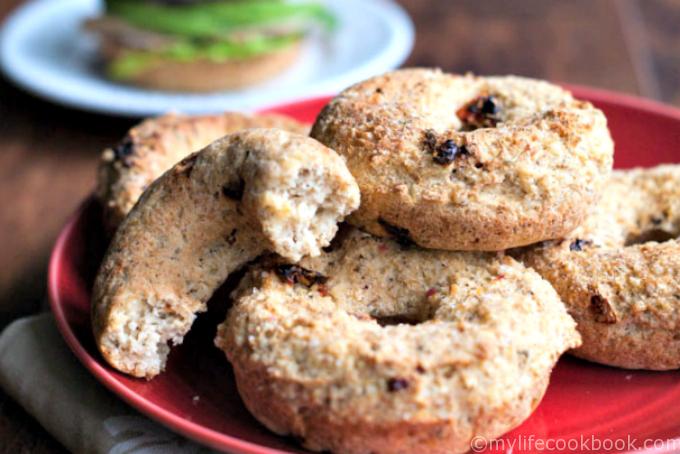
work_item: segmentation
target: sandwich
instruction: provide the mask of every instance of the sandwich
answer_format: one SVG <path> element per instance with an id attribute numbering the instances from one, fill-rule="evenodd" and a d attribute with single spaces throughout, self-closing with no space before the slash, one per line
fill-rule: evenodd
<path id="1" fill-rule="evenodd" d="M 289 2 L 282 0 L 105 0 L 105 13 L 100 17 L 86 21 L 85 28 L 98 36 L 103 70 L 107 77 L 116 81 L 161 90 L 201 92 L 243 88 L 270 79 L 292 65 L 299 56 L 303 40 L 314 29 L 332 29 L 335 24 L 334 18 L 327 8 L 316 2 Z"/>

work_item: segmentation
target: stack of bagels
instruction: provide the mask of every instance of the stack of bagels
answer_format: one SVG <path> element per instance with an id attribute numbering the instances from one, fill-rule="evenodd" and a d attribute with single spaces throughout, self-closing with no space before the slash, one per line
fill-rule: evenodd
<path id="1" fill-rule="evenodd" d="M 248 268 L 232 295 L 233 303 L 214 340 L 232 364 L 240 394 L 249 411 L 275 434 L 294 435 L 307 449 L 340 453 L 463 453 L 474 437 L 495 438 L 522 423 L 539 404 L 558 358 L 567 351 L 592 361 L 617 367 L 663 370 L 680 368 L 680 210 L 680 168 L 672 166 L 612 172 L 613 144 L 603 112 L 551 83 L 526 78 L 454 75 L 431 69 L 406 69 L 372 78 L 344 90 L 321 111 L 312 128 L 276 115 L 165 116 L 143 122 L 103 155 L 97 193 L 105 209 L 105 224 L 113 236 L 93 289 L 93 327 L 97 344 L 106 362 L 123 373 L 150 379 L 162 372 L 172 345 L 179 344 L 216 289 L 236 270 Z"/>

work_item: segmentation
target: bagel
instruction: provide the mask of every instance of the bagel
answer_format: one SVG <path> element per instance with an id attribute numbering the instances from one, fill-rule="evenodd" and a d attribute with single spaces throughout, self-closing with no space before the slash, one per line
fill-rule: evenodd
<path id="1" fill-rule="evenodd" d="M 577 356 L 603 364 L 633 369 L 667 370 L 680 368 L 680 244 L 676 239 L 680 234 L 680 165 L 665 165 L 654 168 L 614 172 L 605 189 L 602 200 L 583 225 L 562 240 L 548 242 L 519 251 L 518 257 L 552 283 L 577 323 L 583 339 L 583 345 L 572 352 Z"/>
<path id="2" fill-rule="evenodd" d="M 98 173 L 96 194 L 104 208 L 104 222 L 108 231 L 113 232 L 134 205 L 142 193 L 152 182 L 175 164 L 193 152 L 201 149 L 224 135 L 243 129 L 260 127 L 265 128 L 277 128 L 299 133 L 307 133 L 307 127 L 287 117 L 271 114 L 250 116 L 244 114 L 227 112 L 218 115 L 191 116 L 176 114 L 169 114 L 146 120 L 131 129 L 124 138 L 115 146 L 104 150 L 101 157 Z"/>
<path id="3" fill-rule="evenodd" d="M 331 251 L 316 258 L 304 258 L 298 266 L 281 263 L 263 265 L 247 274 L 234 294 L 234 302 L 214 341 L 233 365 L 237 386 L 247 408 L 262 423 L 277 434 L 298 436 L 309 450 L 348 453 L 454 453 L 468 451 L 473 436 L 496 437 L 520 424 L 536 407 L 544 394 L 551 370 L 562 352 L 580 343 L 574 324 L 552 287 L 531 270 L 507 256 L 484 253 L 438 251 L 407 248 L 392 239 L 377 238 L 353 228 L 333 242 Z"/>
<path id="4" fill-rule="evenodd" d="M 359 191 L 341 156 L 310 138 L 274 129 L 250 129 L 226 136 L 180 162 L 151 185 L 119 227 L 100 267 L 93 290 L 93 329 L 97 345 L 104 358 L 115 368 L 133 376 L 150 378 L 162 371 L 169 351 L 169 343 L 178 344 L 189 329 L 197 313 L 205 311 L 208 298 L 230 273 L 266 251 L 273 251 L 295 262 L 305 255 L 316 255 L 335 235 L 337 222 L 359 205 Z"/>
<path id="5" fill-rule="evenodd" d="M 349 218 L 349 222 L 379 236 L 395 236 L 427 248 L 454 250 L 500 250 L 564 236 L 580 224 L 596 201 L 612 165 L 613 145 L 603 113 L 589 103 L 576 100 L 566 90 L 546 82 L 518 77 L 483 77 L 452 75 L 429 69 L 406 69 L 372 78 L 346 89 L 323 109 L 312 128 L 312 136 L 344 156 L 362 191 L 362 206 Z"/>
<path id="6" fill-rule="evenodd" d="M 272 52 L 247 58 L 216 61 L 207 57 L 188 62 L 162 57 L 154 58 L 152 65 L 134 74 L 114 77 L 116 81 L 151 89 L 175 92 L 190 92 L 201 93 L 243 89 L 269 80 L 283 72 L 299 60 L 303 44 L 299 41 Z M 101 48 L 101 55 L 104 65 L 110 68 L 116 60 L 131 50 L 123 47 L 104 44 Z"/>

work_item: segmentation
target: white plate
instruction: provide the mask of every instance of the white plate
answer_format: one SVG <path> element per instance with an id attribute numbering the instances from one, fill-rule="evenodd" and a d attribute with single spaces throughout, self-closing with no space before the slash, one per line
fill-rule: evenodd
<path id="1" fill-rule="evenodd" d="M 6 75 L 16 83 L 30 92 L 58 103 L 87 110 L 132 117 L 154 115 L 174 110 L 190 113 L 203 113 L 230 110 L 250 110 L 265 105 L 273 105 L 314 96 L 332 94 L 355 82 L 399 66 L 405 60 L 413 46 L 414 34 L 413 25 L 408 16 L 398 5 L 388 0 L 330 0 L 326 2 L 339 20 L 339 28 L 327 36 L 314 36 L 309 39 L 299 61 L 285 73 L 265 83 L 245 90 L 202 94 L 191 94 L 145 90 L 108 81 L 92 68 L 96 54 L 96 44 L 92 37 L 82 31 L 80 25 L 84 19 L 98 15 L 101 7 L 97 0 L 32 0 L 23 5 L 8 18 L 0 33 L 0 64 Z"/>

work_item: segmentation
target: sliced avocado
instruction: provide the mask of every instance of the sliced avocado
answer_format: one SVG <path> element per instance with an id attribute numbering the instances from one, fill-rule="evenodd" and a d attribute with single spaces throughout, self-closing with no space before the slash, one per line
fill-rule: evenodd
<path id="1" fill-rule="evenodd" d="M 217 62 L 223 62 L 229 60 L 245 59 L 274 52 L 298 42 L 303 38 L 301 34 L 291 34 L 284 36 L 262 36 L 251 38 L 246 41 L 218 41 L 207 43 L 199 43 L 189 40 L 179 41 L 169 48 L 153 51 L 128 51 L 108 63 L 107 72 L 112 79 L 124 80 L 133 77 L 158 62 L 172 60 L 179 62 L 188 62 L 201 59 L 206 59 Z"/>
<path id="2" fill-rule="evenodd" d="M 107 4 L 107 13 L 119 17 L 140 28 L 178 36 L 198 38 L 224 36 L 242 28 L 250 28 L 272 23 L 290 21 L 316 23 L 328 28 L 335 27 L 335 17 L 320 3 L 289 3 L 276 0 L 220 1 L 187 5 L 169 6 L 132 0 L 110 0 Z"/>

